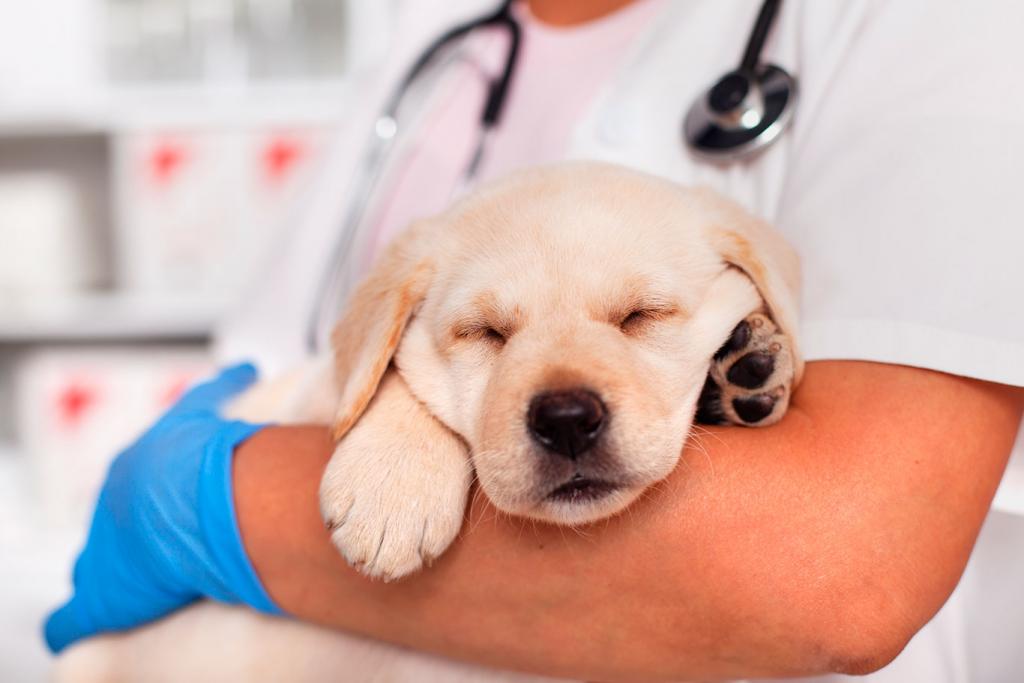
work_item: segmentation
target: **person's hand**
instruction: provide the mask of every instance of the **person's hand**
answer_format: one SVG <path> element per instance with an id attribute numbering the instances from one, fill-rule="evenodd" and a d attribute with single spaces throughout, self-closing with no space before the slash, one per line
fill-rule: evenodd
<path id="1" fill-rule="evenodd" d="M 203 596 L 229 603 L 244 603 L 268 613 L 281 613 L 263 589 L 244 550 L 236 522 L 232 485 L 232 460 L 235 447 L 262 426 L 219 418 L 221 404 L 250 385 L 258 374 L 250 364 L 228 368 L 216 378 L 187 392 L 153 427 L 114 460 L 101 491 L 86 543 L 74 567 L 72 599 L 49 616 L 44 627 L 47 645 L 55 653 L 81 638 L 105 631 L 126 629 L 153 621 Z"/>

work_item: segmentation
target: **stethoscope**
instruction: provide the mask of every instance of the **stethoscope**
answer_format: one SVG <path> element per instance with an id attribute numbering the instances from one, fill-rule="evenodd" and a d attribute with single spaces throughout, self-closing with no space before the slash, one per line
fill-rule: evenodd
<path id="1" fill-rule="evenodd" d="M 386 163 L 400 131 L 399 119 L 409 95 L 432 66 L 453 61 L 447 49 L 460 43 L 476 29 L 495 28 L 508 33 L 504 65 L 495 77 L 487 76 L 487 89 L 480 115 L 477 144 L 462 174 L 458 189 L 466 188 L 475 176 L 485 153 L 487 140 L 500 120 L 506 102 L 520 47 L 521 29 L 511 10 L 514 0 L 504 0 L 494 12 L 469 20 L 450 29 L 430 44 L 413 63 L 385 103 L 373 126 L 373 135 L 354 183 L 351 202 L 335 245 L 329 256 L 329 271 L 319 284 L 307 332 L 307 344 L 310 351 L 317 351 L 322 330 L 332 324 L 352 283 L 345 283 L 346 271 L 350 270 L 346 257 L 352 250 L 371 199 L 384 173 Z M 682 140 L 690 151 L 704 158 L 726 162 L 750 157 L 774 142 L 791 122 L 797 95 L 797 80 L 780 66 L 760 62 L 760 56 L 781 4 L 781 0 L 765 0 L 761 6 L 738 67 L 722 76 L 705 94 L 693 103 L 683 121 Z"/>
<path id="2" fill-rule="evenodd" d="M 791 122 L 797 96 L 797 80 L 782 67 L 759 60 L 765 43 L 775 21 L 782 0 L 766 0 L 762 4 L 738 67 L 722 76 L 711 88 L 690 107 L 683 124 L 683 139 L 692 151 L 700 156 L 727 161 L 750 157 L 774 142 Z"/>

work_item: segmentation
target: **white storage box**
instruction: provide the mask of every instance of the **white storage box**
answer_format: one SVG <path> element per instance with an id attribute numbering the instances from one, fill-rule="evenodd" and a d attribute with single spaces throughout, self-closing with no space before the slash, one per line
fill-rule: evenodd
<path id="1" fill-rule="evenodd" d="M 328 128 L 309 128 L 289 131 L 253 129 L 231 132 L 204 129 L 178 133 L 159 130 L 142 130 L 118 135 L 115 144 L 115 200 L 118 282 L 126 290 L 178 294 L 205 293 L 228 298 L 237 294 L 253 275 L 253 271 L 299 207 L 301 198 L 324 158 Z"/>
<path id="2" fill-rule="evenodd" d="M 89 241 L 89 233 L 83 223 L 84 210 L 77 189 L 71 179 L 57 172 L 0 173 L 0 296 L 10 297 L 76 290 L 96 283 L 100 275 L 97 246 Z"/>
<path id="3" fill-rule="evenodd" d="M 56 347 L 26 353 L 15 365 L 15 402 L 21 451 L 28 458 L 45 521 L 58 528 L 81 529 L 88 524 L 96 494 L 112 458 L 158 417 L 189 384 L 213 371 L 205 353 L 188 349 L 145 347 L 122 348 Z"/>

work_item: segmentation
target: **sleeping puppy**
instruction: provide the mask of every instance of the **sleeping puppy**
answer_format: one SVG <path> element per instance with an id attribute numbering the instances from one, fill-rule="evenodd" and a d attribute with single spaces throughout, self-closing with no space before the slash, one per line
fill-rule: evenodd
<path id="1" fill-rule="evenodd" d="M 321 481 L 320 508 L 334 544 L 352 566 L 369 576 L 395 580 L 418 570 L 443 553 L 459 532 L 473 478 L 495 507 L 509 514 L 575 526 L 616 514 L 675 467 L 696 416 L 702 421 L 766 426 L 781 419 L 803 368 L 795 340 L 798 267 L 796 256 L 773 229 L 709 190 L 687 190 L 664 180 L 608 164 L 574 163 L 526 171 L 468 196 L 442 215 L 413 226 L 386 251 L 355 295 L 333 334 L 333 357 L 251 391 L 232 408 L 235 415 L 254 420 L 330 421 L 338 444 Z M 382 661 L 411 662 L 418 655 L 292 622 L 286 625 L 239 610 L 207 604 L 133 634 L 101 638 L 122 648 L 105 660 L 123 659 L 134 636 L 134 662 L 150 662 L 138 652 L 174 646 L 173 668 L 203 647 L 193 634 L 231 622 L 245 658 L 271 657 L 270 642 L 289 646 L 274 650 L 291 662 L 341 662 L 356 681 L 379 675 Z M 374 647 L 373 672 L 360 675 L 358 654 Z M 244 670 L 270 672 L 282 662 L 267 662 Z M 283 669 L 291 680 L 303 679 L 292 663 Z M 475 669 L 475 680 L 496 680 Z M 224 657 L 206 659 L 215 668 Z M 452 670 L 437 680 L 455 680 Z"/>
<path id="2" fill-rule="evenodd" d="M 321 510 L 334 542 L 349 563 L 369 576 L 392 580 L 417 570 L 444 551 L 459 531 L 472 478 L 502 512 L 560 524 L 581 525 L 618 512 L 675 466 L 697 410 L 703 420 L 766 426 L 780 419 L 801 366 L 794 344 L 796 259 L 773 230 L 709 191 L 685 191 L 670 182 L 609 165 L 568 164 L 522 173 L 464 199 L 442 216 L 414 225 L 379 261 L 333 333 L 334 374 L 340 398 L 332 424 L 338 444 L 321 485 Z"/>

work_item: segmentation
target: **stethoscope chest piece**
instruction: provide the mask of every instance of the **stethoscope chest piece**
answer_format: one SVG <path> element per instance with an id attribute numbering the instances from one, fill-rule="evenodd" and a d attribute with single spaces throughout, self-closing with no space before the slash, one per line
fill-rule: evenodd
<path id="1" fill-rule="evenodd" d="M 774 65 L 759 65 L 756 71 L 739 70 L 731 71 L 717 81 L 704 97 L 699 98 L 688 111 L 683 124 L 683 137 L 687 145 L 698 155 L 726 160 L 751 155 L 773 142 L 790 125 L 797 98 L 797 85 L 795 79 L 783 69 Z"/>

